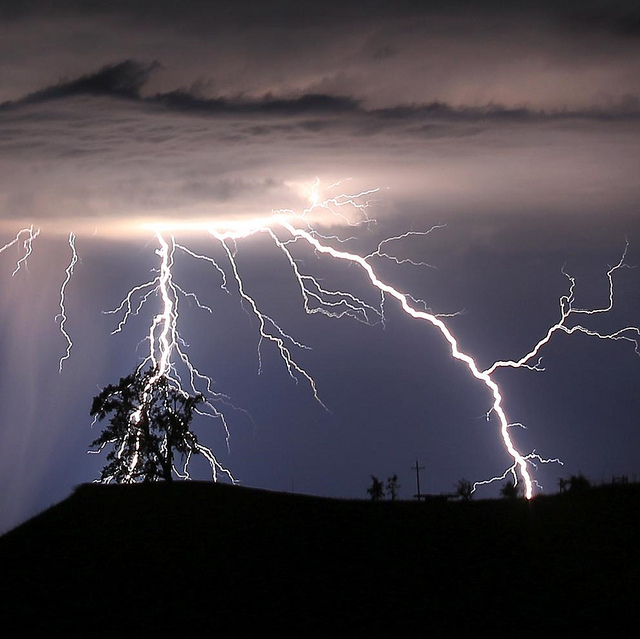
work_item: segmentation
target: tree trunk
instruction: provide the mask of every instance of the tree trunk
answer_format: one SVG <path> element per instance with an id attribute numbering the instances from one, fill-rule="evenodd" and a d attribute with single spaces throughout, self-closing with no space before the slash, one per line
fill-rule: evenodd
<path id="1" fill-rule="evenodd" d="M 168 441 L 167 446 L 166 459 L 161 454 L 160 457 L 163 473 L 163 479 L 167 482 L 173 481 L 172 472 L 172 450 Z"/>

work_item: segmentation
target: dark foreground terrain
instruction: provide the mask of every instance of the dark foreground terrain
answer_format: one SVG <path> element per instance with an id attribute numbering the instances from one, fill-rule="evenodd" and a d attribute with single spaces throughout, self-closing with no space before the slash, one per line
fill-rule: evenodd
<path id="1" fill-rule="evenodd" d="M 640 485 L 593 488 L 583 495 L 540 496 L 531 502 L 498 500 L 466 503 L 369 502 L 333 500 L 194 482 L 129 486 L 81 485 L 71 497 L 0 538 L 2 630 L 12 629 L 10 636 L 180 636 L 300 636 L 396 637 L 452 634 L 528 636 L 556 635 L 560 631 L 586 631 L 591 634 L 635 636 L 640 615 Z"/>

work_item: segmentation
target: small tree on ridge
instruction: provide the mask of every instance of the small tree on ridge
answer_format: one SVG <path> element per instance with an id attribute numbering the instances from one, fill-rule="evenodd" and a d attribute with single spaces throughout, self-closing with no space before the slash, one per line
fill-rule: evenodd
<path id="1" fill-rule="evenodd" d="M 371 477 L 372 481 L 372 485 L 367 491 L 373 501 L 383 500 L 384 496 L 384 486 L 383 481 L 372 475 Z"/>
<path id="2" fill-rule="evenodd" d="M 386 486 L 387 494 L 392 501 L 398 500 L 399 495 L 400 483 L 399 485 L 397 474 L 395 474 L 389 477 L 388 477 Z"/>

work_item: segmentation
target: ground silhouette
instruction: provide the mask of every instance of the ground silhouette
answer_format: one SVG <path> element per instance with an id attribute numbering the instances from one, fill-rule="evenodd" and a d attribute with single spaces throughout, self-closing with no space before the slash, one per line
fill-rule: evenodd
<path id="1" fill-rule="evenodd" d="M 82 485 L 67 499 L 0 538 L 2 589 L 0 599 L 3 627 L 20 629 L 23 636 L 59 633 L 86 636 L 206 636 L 226 633 L 230 636 L 305 636 L 393 637 L 506 632 L 525 636 L 581 630 L 603 634 L 620 625 L 622 634 L 632 633 L 639 619 L 640 557 L 640 487 L 635 484 L 594 488 L 578 496 L 567 494 L 533 499 L 419 503 L 415 502 L 326 499 L 199 482 L 175 482 L 131 485 Z"/>

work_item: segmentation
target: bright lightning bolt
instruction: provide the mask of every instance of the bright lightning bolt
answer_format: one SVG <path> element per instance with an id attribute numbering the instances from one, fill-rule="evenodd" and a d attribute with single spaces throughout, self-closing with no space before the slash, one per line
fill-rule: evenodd
<path id="1" fill-rule="evenodd" d="M 22 245 L 25 253 L 17 260 L 16 266 L 12 274 L 13 277 L 18 273 L 23 266 L 26 268 L 28 258 L 31 254 L 33 250 L 33 241 L 37 238 L 40 233 L 40 229 L 36 229 L 35 232 L 32 224 L 30 227 L 22 229 L 16 234 L 15 238 L 7 243 L 2 247 L 0 247 L 0 254 L 19 242 L 22 235 L 26 235 L 27 236 Z"/>
<path id="2" fill-rule="evenodd" d="M 23 245 L 25 252 L 22 258 L 18 260 L 16 267 L 12 274 L 13 277 L 18 273 L 22 266 L 27 267 L 27 261 L 33 250 L 33 241 L 38 237 L 40 233 L 40 228 L 34 231 L 34 227 L 32 225 L 28 230 L 28 237 L 24 240 Z"/>
<path id="3" fill-rule="evenodd" d="M 138 427 L 144 405 L 149 402 L 154 387 L 161 378 L 167 378 L 178 391 L 187 396 L 188 392 L 184 390 L 174 362 L 174 355 L 186 367 L 189 377 L 189 384 L 192 391 L 198 395 L 197 382 L 204 382 L 207 396 L 205 403 L 210 412 L 197 411 L 218 419 L 223 424 L 228 440 L 229 434 L 228 426 L 223 413 L 214 405 L 213 401 L 226 401 L 226 397 L 212 390 L 212 379 L 200 373 L 192 363 L 183 347 L 183 342 L 178 333 L 178 300 L 180 295 L 194 299 L 199 308 L 212 312 L 210 308 L 201 304 L 195 294 L 185 291 L 174 282 L 172 270 L 176 246 L 173 236 L 168 242 L 158 230 L 156 236 L 159 246 L 155 253 L 160 259 L 160 268 L 156 277 L 151 281 L 131 289 L 117 309 L 107 313 L 117 313 L 126 308 L 123 318 L 114 333 L 121 331 L 131 315 L 137 314 L 154 293 L 160 299 L 160 312 L 153 317 L 148 333 L 149 353 L 137 370 L 141 370 L 150 363 L 154 374 L 147 379 L 140 408 L 131 415 L 129 423 L 135 451 L 129 463 L 129 480 L 134 482 L 134 472 L 137 468 L 139 444 L 141 433 Z M 220 472 L 228 476 L 231 481 L 235 481 L 230 471 L 222 466 L 211 449 L 197 442 L 196 449 L 209 462 L 214 482 Z M 188 467 L 191 456 L 187 456 L 182 472 L 172 468 L 180 477 L 189 478 Z M 135 310 L 132 305 L 133 298 L 137 293 L 143 293 Z M 181 247 L 187 253 L 196 258 L 206 258 Z M 124 449 L 124 443 L 117 455 L 122 456 Z"/>
<path id="4" fill-rule="evenodd" d="M 482 382 L 493 396 L 493 404 L 492 409 L 499 418 L 502 440 L 507 451 L 520 471 L 521 476 L 525 484 L 525 494 L 527 498 L 531 498 L 533 491 L 533 484 L 527 468 L 527 460 L 515 447 L 509 433 L 509 423 L 502 406 L 502 396 L 498 386 L 487 373 L 481 371 L 473 358 L 459 349 L 457 341 L 442 319 L 435 315 L 413 307 L 407 294 L 401 292 L 379 279 L 369 262 L 365 258 L 355 254 L 337 250 L 323 244 L 308 232 L 293 226 L 288 222 L 282 221 L 282 225 L 293 237 L 303 239 L 312 246 L 320 253 L 327 254 L 336 259 L 343 260 L 358 266 L 365 272 L 372 285 L 383 293 L 397 300 L 405 313 L 416 319 L 428 322 L 437 329 L 449 344 L 452 357 L 464 363 L 474 377 Z"/>
<path id="5" fill-rule="evenodd" d="M 613 272 L 624 266 L 625 253 L 618 264 L 608 271 L 610 287 L 610 302 L 608 307 L 593 310 L 577 309 L 573 307 L 575 282 L 572 277 L 570 293 L 561 299 L 563 313 L 561 322 L 553 326 L 532 351 L 519 362 L 498 362 L 483 372 L 472 356 L 460 349 L 456 339 L 441 316 L 416 307 L 412 297 L 382 281 L 374 270 L 369 260 L 373 257 L 385 257 L 401 264 L 427 265 L 426 263 L 400 259 L 385 252 L 382 247 L 385 243 L 403 238 L 413 234 L 423 235 L 433 231 L 437 226 L 426 232 L 409 232 L 380 242 L 376 251 L 363 257 L 343 250 L 337 250 L 322 242 L 316 232 L 294 226 L 283 214 L 270 222 L 270 226 L 260 226 L 222 234 L 209 228 L 210 233 L 223 244 L 233 268 L 233 272 L 242 298 L 249 303 L 254 313 L 260 320 L 260 344 L 264 338 L 276 343 L 291 375 L 296 371 L 304 376 L 312 387 L 314 396 L 318 399 L 317 388 L 312 378 L 291 359 L 291 353 L 284 345 L 284 338 L 291 340 L 273 320 L 259 311 L 254 300 L 245 293 L 232 251 L 228 248 L 226 241 L 244 239 L 258 232 L 267 233 L 285 254 L 297 279 L 307 313 L 320 312 L 331 317 L 348 315 L 368 321 L 367 310 L 383 316 L 383 304 L 377 310 L 351 294 L 338 291 L 325 291 L 313 277 L 301 273 L 287 246 L 290 241 L 304 240 L 318 253 L 356 265 L 364 271 L 372 285 L 382 293 L 396 299 L 405 313 L 417 320 L 425 321 L 435 327 L 449 344 L 452 357 L 464 363 L 471 374 L 485 386 L 494 399 L 488 415 L 495 414 L 499 421 L 501 439 L 506 450 L 513 460 L 513 464 L 501 476 L 474 483 L 474 487 L 501 479 L 511 472 L 518 481 L 517 470 L 524 484 L 525 498 L 531 499 L 535 485 L 527 466 L 537 463 L 562 463 L 557 459 L 546 459 L 536 453 L 522 454 L 516 447 L 508 430 L 517 423 L 509 423 L 503 407 L 503 397 L 498 385 L 491 375 L 497 368 L 507 365 L 533 368 L 528 363 L 550 339 L 556 330 L 564 330 L 568 333 L 579 331 L 602 338 L 617 339 L 630 339 L 638 347 L 637 341 L 627 336 L 627 332 L 639 333 L 636 327 L 628 327 L 609 335 L 590 331 L 581 326 L 568 329 L 564 323 L 571 313 L 591 314 L 609 311 L 613 306 Z M 278 227 L 287 232 L 293 240 L 281 240 L 275 232 Z M 317 192 L 312 190 L 312 208 L 322 207 L 324 203 L 318 203 Z M 322 298 L 317 292 L 336 297 L 341 301 L 336 303 Z M 268 322 L 276 328 L 279 336 L 264 331 Z M 350 201 L 349 197 L 327 200 L 327 206 L 335 205 L 335 201 Z M 331 306 L 342 304 L 344 310 L 338 313 Z M 322 305 L 312 308 L 309 303 L 312 298 Z"/>
<path id="6" fill-rule="evenodd" d="M 173 270 L 176 251 L 210 265 L 216 273 L 222 290 L 231 295 L 229 287 L 233 285 L 246 312 L 258 320 L 257 360 L 259 373 L 263 369 L 262 350 L 269 344 L 276 349 L 290 377 L 306 384 L 314 398 L 324 407 L 314 377 L 295 359 L 296 350 L 309 348 L 287 332 L 268 314 L 264 312 L 244 284 L 237 258 L 239 242 L 258 235 L 267 236 L 284 257 L 298 286 L 305 313 L 322 314 L 332 319 L 348 317 L 367 324 L 384 323 L 386 299 L 395 300 L 404 313 L 433 327 L 446 342 L 452 358 L 462 363 L 471 375 L 483 385 L 492 399 L 486 418 L 497 417 L 501 442 L 513 462 L 501 475 L 475 482 L 474 488 L 503 479 L 510 473 L 516 482 L 523 481 L 525 498 L 532 498 L 535 482 L 529 470 L 538 464 L 561 463 L 559 459 L 546 459 L 534 451 L 523 453 L 517 449 L 510 432 L 513 427 L 525 427 L 519 422 L 509 422 L 504 409 L 502 392 L 493 375 L 500 368 L 524 368 L 540 371 L 540 353 L 556 333 L 580 333 L 600 339 L 629 341 L 640 356 L 640 329 L 631 325 L 609 333 L 592 330 L 571 319 L 606 313 L 614 307 L 614 275 L 625 267 L 626 247 L 619 261 L 607 271 L 609 290 L 609 304 L 593 309 L 578 308 L 575 301 L 576 280 L 562 270 L 569 283 L 568 293 L 559 298 L 560 317 L 530 351 L 518 360 L 499 360 L 483 371 L 472 355 L 462 350 L 446 321 L 451 315 L 433 313 L 425 303 L 383 281 L 373 265 L 375 260 L 387 260 L 399 265 L 431 266 L 425 262 L 399 257 L 389 249 L 389 245 L 412 236 L 425 236 L 442 226 L 436 226 L 426 231 L 411 231 L 381 240 L 373 252 L 362 255 L 332 246 L 335 242 L 344 247 L 349 239 L 322 235 L 311 226 L 311 218 L 316 211 L 326 213 L 351 227 L 374 222 L 368 215 L 370 198 L 378 189 L 363 190 L 353 195 L 341 194 L 322 200 L 317 178 L 305 191 L 311 205 L 298 214 L 290 210 L 280 210 L 255 222 L 239 222 L 224 230 L 213 224 L 202 224 L 196 228 L 208 233 L 222 248 L 226 266 L 207 255 L 198 253 L 176 242 L 169 225 L 156 225 L 153 229 L 158 246 L 159 267 L 152 279 L 131 289 L 117 308 L 106 312 L 122 316 L 113 332 L 120 333 L 131 317 L 139 314 L 152 298 L 158 299 L 159 311 L 152 318 L 146 339 L 150 350 L 138 370 L 150 364 L 154 372 L 145 390 L 149 397 L 155 382 L 164 376 L 181 393 L 188 394 L 178 368 L 186 370 L 187 388 L 206 399 L 203 413 L 221 422 L 229 444 L 229 427 L 219 404 L 231 405 L 228 397 L 214 391 L 212 379 L 199 371 L 191 361 L 178 329 L 180 299 L 191 299 L 200 310 L 211 313 L 212 309 L 174 281 Z M 378 304 L 371 304 L 349 291 L 328 288 L 315 277 L 305 272 L 291 250 L 299 243 L 307 244 L 316 256 L 324 256 L 357 267 L 379 294 Z M 76 263 L 75 236 L 71 233 L 68 240 L 73 254 L 60 293 L 60 329 L 67 342 L 67 349 L 60 361 L 60 370 L 70 355 L 72 343 L 66 330 L 65 293 Z M 14 275 L 25 265 L 39 232 L 32 227 L 20 230 L 15 238 L 0 248 L 0 254 L 27 236 L 22 243 L 23 254 L 17 263 Z M 212 450 L 198 443 L 197 450 L 209 461 L 214 481 L 220 472 L 235 481 L 230 471 L 221 465 Z M 132 439 L 139 438 L 139 414 L 133 413 L 130 422 Z M 173 469 L 179 476 L 188 477 L 189 456 L 182 470 Z M 134 453 L 129 469 L 132 482 L 137 461 Z"/>
<path id="7" fill-rule="evenodd" d="M 60 290 L 60 312 L 56 319 L 60 317 L 60 331 L 67 343 L 66 353 L 60 358 L 59 365 L 59 372 L 62 372 L 64 362 L 69 358 L 73 344 L 69 335 L 65 328 L 67 317 L 65 307 L 65 296 L 66 288 L 73 275 L 75 265 L 78 261 L 78 257 L 75 245 L 75 234 L 71 232 L 68 239 L 72 254 L 71 260 L 65 272 L 66 276 Z"/>

